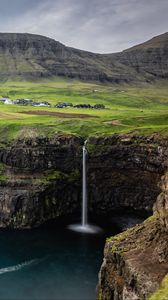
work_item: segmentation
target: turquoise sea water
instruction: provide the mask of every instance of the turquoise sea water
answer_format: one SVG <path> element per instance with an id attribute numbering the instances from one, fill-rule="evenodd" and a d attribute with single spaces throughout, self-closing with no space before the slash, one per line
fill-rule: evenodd
<path id="1" fill-rule="evenodd" d="M 52 227 L 37 229 L 29 231 L 0 231 L 0 299 L 7 300 L 42 300 L 65 300 L 94 300 L 96 297 L 96 287 L 98 279 L 98 274 L 103 258 L 103 250 L 106 236 L 116 233 L 118 229 L 111 225 L 113 232 L 104 231 L 104 233 L 96 235 L 79 233 L 68 230 L 66 226 L 58 225 Z"/>
<path id="2" fill-rule="evenodd" d="M 30 231 L 18 232 L 0 232 L 0 299 L 23 299 L 61 299 L 59 300 L 68 299 L 73 300 L 77 299 L 90 300 L 95 299 L 95 293 L 98 273 L 102 260 L 104 243 L 105 239 L 104 235 L 88 235 L 72 232 L 66 229 L 41 229 Z"/>

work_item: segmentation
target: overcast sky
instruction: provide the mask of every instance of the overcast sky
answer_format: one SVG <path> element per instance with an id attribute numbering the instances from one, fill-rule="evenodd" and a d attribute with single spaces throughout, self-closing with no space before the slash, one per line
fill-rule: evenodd
<path id="1" fill-rule="evenodd" d="M 142 42 L 154 36 L 168 31 L 168 0 L 4 0 L 0 0 L 0 32 L 26 32 L 40 34 L 53 38 L 68 46 L 90 51 L 104 53 L 115 52 L 123 50 L 129 47 Z"/>

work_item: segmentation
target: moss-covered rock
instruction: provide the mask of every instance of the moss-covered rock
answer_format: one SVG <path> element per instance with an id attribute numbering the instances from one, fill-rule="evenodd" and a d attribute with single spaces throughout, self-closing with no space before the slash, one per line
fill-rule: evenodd
<path id="1" fill-rule="evenodd" d="M 145 300 L 158 289 L 162 280 L 167 273 L 168 269 L 168 260 L 167 233 L 162 230 L 162 227 L 158 219 L 154 216 L 152 216 L 143 223 L 127 230 L 120 234 L 110 238 L 107 240 L 105 248 L 104 259 L 99 276 L 99 290 L 101 290 L 102 300 L 135 300 Z"/>
<path id="2" fill-rule="evenodd" d="M 160 288 L 147 300 L 167 300 L 168 298 L 168 275 L 166 275 L 162 282 Z"/>

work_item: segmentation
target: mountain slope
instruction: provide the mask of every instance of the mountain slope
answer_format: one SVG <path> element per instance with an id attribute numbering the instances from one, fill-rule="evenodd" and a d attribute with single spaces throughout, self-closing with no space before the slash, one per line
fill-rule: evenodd
<path id="1" fill-rule="evenodd" d="M 168 78 L 168 33 L 165 33 L 150 40 L 142 44 L 133 47 L 124 51 L 119 59 L 123 65 L 124 64 L 130 66 L 139 73 L 146 79 Z"/>
<path id="2" fill-rule="evenodd" d="M 107 65 L 101 61 L 101 55 L 95 54 L 66 47 L 62 44 L 54 40 L 42 36 L 27 34 L 0 34 L 0 74 L 1 78 L 12 76 L 20 75 L 24 77 L 30 77 L 53 76 L 53 75 L 64 76 L 75 78 L 77 77 L 85 80 L 100 80 L 106 77 Z M 110 76 L 111 69 L 108 70 Z"/>
<path id="3" fill-rule="evenodd" d="M 84 80 L 95 80 L 115 82 L 135 82 L 140 81 L 144 82 L 156 79 L 168 77 L 168 33 L 155 38 L 143 44 L 131 48 L 120 53 L 110 54 L 97 54 L 68 47 L 52 39 L 38 35 L 26 34 L 0 33 L 0 79 L 3 80 L 10 77 L 20 76 L 26 79 L 31 78 L 36 78 L 52 76 L 64 76 L 72 78 L 78 78 Z"/>

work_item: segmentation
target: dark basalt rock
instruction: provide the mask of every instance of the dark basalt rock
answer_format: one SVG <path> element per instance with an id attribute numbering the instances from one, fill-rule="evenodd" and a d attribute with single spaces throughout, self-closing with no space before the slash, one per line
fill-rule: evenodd
<path id="1" fill-rule="evenodd" d="M 154 214 L 143 223 L 107 240 L 104 253 L 104 260 L 99 274 L 98 297 L 99 300 L 143 300 L 149 299 L 151 295 L 155 295 L 153 299 L 168 299 L 168 292 L 166 288 L 157 293 L 157 290 L 163 281 L 166 287 L 168 270 L 168 177 L 167 168 L 166 166 L 165 174 L 162 178 L 160 183 L 161 191 L 154 205 L 153 210 Z M 167 166 L 168 158 L 165 157 L 164 165 Z"/>
<path id="2" fill-rule="evenodd" d="M 89 171 L 90 194 L 91 204 L 94 211 L 98 208 L 101 212 L 105 212 L 111 209 L 129 208 L 151 212 L 153 204 L 160 191 L 160 187 L 158 185 L 160 178 L 167 166 L 167 161 L 168 153 L 166 147 L 167 144 L 166 139 L 162 142 L 154 138 L 148 138 L 129 136 L 121 136 L 115 135 L 109 138 L 93 138 L 89 140 L 89 142 L 92 148 L 92 154 L 90 154 L 89 165 Z"/>
<path id="3" fill-rule="evenodd" d="M 82 146 L 84 141 L 79 137 L 68 135 L 57 135 L 50 138 L 25 138 L 14 141 L 10 146 L 0 151 L 0 160 L 4 167 L 5 171 L 1 179 L 0 204 L 0 227 L 8 227 L 21 228 L 38 226 L 47 221 L 62 216 L 79 213 L 81 202 L 81 198 L 82 182 L 81 178 L 82 168 Z M 106 214 L 111 211 L 129 209 L 146 213 L 150 213 L 157 196 L 161 190 L 159 185 L 161 178 L 167 167 L 167 141 L 158 137 L 152 137 L 148 138 L 123 135 L 114 135 L 107 138 L 90 138 L 88 142 L 88 175 L 89 207 L 90 213 L 97 214 Z M 5 181 L 4 176 L 7 177 Z"/>

